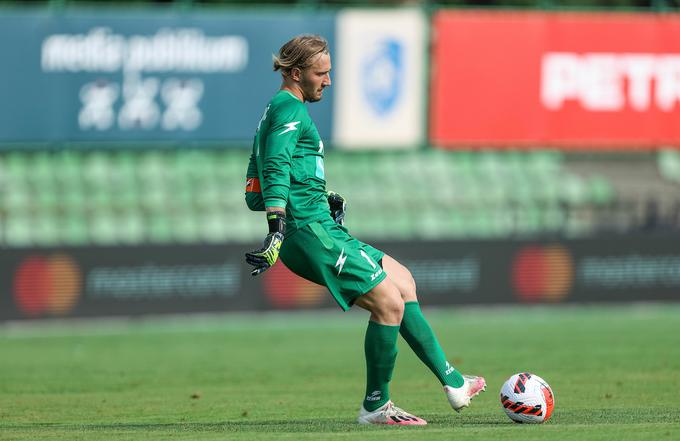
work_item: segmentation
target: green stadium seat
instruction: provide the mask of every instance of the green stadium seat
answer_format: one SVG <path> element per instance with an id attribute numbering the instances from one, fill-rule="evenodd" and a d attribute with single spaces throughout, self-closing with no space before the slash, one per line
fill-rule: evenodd
<path id="1" fill-rule="evenodd" d="M 194 243 L 200 241 L 199 226 L 197 221 L 191 212 L 186 213 L 176 213 L 172 219 L 173 238 L 180 243 Z"/>
<path id="2" fill-rule="evenodd" d="M 657 156 L 657 165 L 661 176 L 668 180 L 680 183 L 680 151 L 668 149 L 660 150 Z"/>
<path id="3" fill-rule="evenodd" d="M 154 213 L 145 218 L 147 238 L 151 243 L 158 244 L 166 244 L 174 242 L 173 235 L 172 220 L 165 214 Z"/>
<path id="4" fill-rule="evenodd" d="M 419 213 L 417 220 L 418 229 L 416 233 L 419 238 L 427 240 L 437 239 L 447 235 L 453 228 L 448 213 L 444 210 L 427 210 Z"/>
<path id="5" fill-rule="evenodd" d="M 143 243 L 147 235 L 145 220 L 142 215 L 138 210 L 128 210 L 123 211 L 115 216 L 115 221 L 117 224 L 117 240 L 121 243 L 130 245 Z"/>
<path id="6" fill-rule="evenodd" d="M 63 188 L 71 188 L 82 185 L 82 178 L 81 174 L 82 166 L 82 155 L 81 153 L 69 150 L 63 150 L 54 154 L 52 165 L 55 176 L 55 181 L 59 183 Z"/>
<path id="7" fill-rule="evenodd" d="M 59 234 L 62 243 L 71 246 L 82 246 L 90 243 L 90 233 L 87 220 L 83 214 L 72 212 L 59 219 L 58 218 Z"/>
<path id="8" fill-rule="evenodd" d="M 34 231 L 33 222 L 33 216 L 27 212 L 21 212 L 15 211 L 7 214 L 2 223 L 2 242 L 8 246 L 13 247 L 27 247 L 35 244 L 33 236 Z"/>
<path id="9" fill-rule="evenodd" d="M 94 151 L 85 153 L 85 156 L 82 162 L 82 177 L 88 189 L 97 188 L 108 188 L 109 174 L 111 167 L 110 153 Z"/>
<path id="10" fill-rule="evenodd" d="M 30 173 L 27 178 L 34 184 L 36 188 L 45 189 L 53 188 L 54 182 L 55 167 L 52 160 L 53 156 L 50 152 L 40 152 L 36 153 L 32 153 L 30 160 Z"/>
<path id="11" fill-rule="evenodd" d="M 587 184 L 589 193 L 588 197 L 589 201 L 597 206 L 603 206 L 611 204 L 616 199 L 615 191 L 611 182 L 602 176 L 595 176 L 590 178 Z"/>
<path id="12" fill-rule="evenodd" d="M 516 211 L 515 222 L 515 231 L 518 236 L 533 235 L 539 233 L 541 228 L 541 217 L 542 215 L 541 210 L 538 206 L 531 204 L 523 205 Z"/>
<path id="13" fill-rule="evenodd" d="M 541 225 L 542 229 L 549 233 L 556 233 L 561 231 L 565 226 L 565 216 L 563 210 L 557 205 L 549 205 L 543 207 L 541 211 Z"/>
<path id="14" fill-rule="evenodd" d="M 585 181 L 579 176 L 571 174 L 562 175 L 561 182 L 562 193 L 561 196 L 566 203 L 574 205 L 581 205 L 588 201 L 588 188 Z"/>
<path id="15" fill-rule="evenodd" d="M 19 211 L 25 211 L 32 206 L 32 194 L 30 189 L 25 184 L 12 180 L 6 184 L 2 195 L 3 199 L 3 204 L 6 210 L 11 213 Z"/>
<path id="16" fill-rule="evenodd" d="M 113 206 L 113 193 L 112 189 L 102 186 L 93 186 L 86 192 L 85 200 L 88 207 L 94 212 L 98 212 L 104 210 L 110 210 Z"/>
<path id="17" fill-rule="evenodd" d="M 42 246 L 53 246 L 58 245 L 61 241 L 58 223 L 56 217 L 47 213 L 41 213 L 36 215 L 31 223 L 33 228 L 32 235 L 33 242 Z"/>
<path id="18" fill-rule="evenodd" d="M 220 211 L 215 210 L 205 212 L 201 218 L 201 223 L 198 229 L 198 235 L 201 241 L 206 243 L 217 244 L 224 243 L 230 241 L 238 241 L 238 239 L 234 237 L 230 237 L 230 226 L 226 219 L 222 216 Z"/>
<path id="19" fill-rule="evenodd" d="M 18 152 L 11 152 L 6 154 L 4 165 L 5 171 L 9 178 L 12 182 L 23 181 L 25 182 L 28 177 L 30 169 L 29 163 L 30 161 L 28 153 Z"/>
<path id="20" fill-rule="evenodd" d="M 113 245 L 118 243 L 120 227 L 118 220 L 110 210 L 101 210 L 91 214 L 89 218 L 88 227 L 89 236 L 93 243 L 97 245 Z"/>

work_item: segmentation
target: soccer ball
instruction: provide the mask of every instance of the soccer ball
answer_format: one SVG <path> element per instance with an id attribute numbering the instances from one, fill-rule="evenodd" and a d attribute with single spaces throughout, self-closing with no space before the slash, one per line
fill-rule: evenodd
<path id="1" fill-rule="evenodd" d="M 554 395 L 549 385 L 541 378 L 534 374 L 528 373 L 519 373 L 510 377 L 503 385 L 500 392 L 500 401 L 506 413 L 510 419 L 518 423 L 541 423 L 548 420 L 553 412 L 554 404 Z"/>

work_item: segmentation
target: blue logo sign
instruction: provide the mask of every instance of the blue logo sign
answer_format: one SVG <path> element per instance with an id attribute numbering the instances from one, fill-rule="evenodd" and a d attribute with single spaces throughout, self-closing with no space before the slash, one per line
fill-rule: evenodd
<path id="1" fill-rule="evenodd" d="M 404 46 L 398 39 L 386 38 L 377 43 L 374 50 L 370 51 L 364 59 L 362 66 L 362 76 L 363 82 L 362 86 L 363 94 L 370 108 L 380 117 L 385 117 L 395 109 L 402 92 L 404 77 Z"/>

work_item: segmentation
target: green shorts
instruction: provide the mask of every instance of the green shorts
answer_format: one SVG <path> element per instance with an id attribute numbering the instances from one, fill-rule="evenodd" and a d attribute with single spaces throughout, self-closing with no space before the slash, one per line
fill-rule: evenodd
<path id="1" fill-rule="evenodd" d="M 335 223 L 329 218 L 308 224 L 284 240 L 280 252 L 281 261 L 294 273 L 317 284 L 327 287 L 338 304 L 345 311 L 349 309 L 357 297 L 368 292 L 387 277 L 380 264 L 384 253 L 352 237 L 346 228 Z"/>

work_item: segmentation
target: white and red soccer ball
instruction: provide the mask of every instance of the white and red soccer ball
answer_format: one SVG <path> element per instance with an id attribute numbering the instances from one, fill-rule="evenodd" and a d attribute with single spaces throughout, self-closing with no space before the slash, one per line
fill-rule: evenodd
<path id="1" fill-rule="evenodd" d="M 500 394 L 500 401 L 505 411 L 509 418 L 518 423 L 541 423 L 547 421 L 550 417 L 553 411 L 555 399 L 552 391 L 548 383 L 538 376 L 530 373 L 519 373 L 512 376 L 503 384 Z"/>

